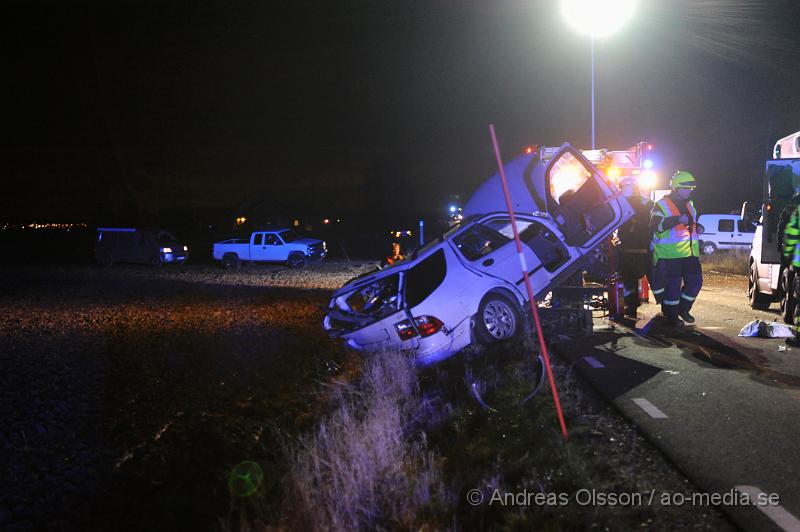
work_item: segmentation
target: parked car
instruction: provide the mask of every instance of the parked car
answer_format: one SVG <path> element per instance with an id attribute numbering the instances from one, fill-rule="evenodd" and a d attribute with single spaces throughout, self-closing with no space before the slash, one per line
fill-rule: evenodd
<path id="1" fill-rule="evenodd" d="M 282 262 L 293 268 L 303 267 L 308 261 L 320 261 L 327 255 L 327 244 L 319 239 L 302 238 L 292 229 L 284 228 L 275 230 L 253 232 L 248 240 L 238 239 L 231 239 L 213 244 L 213 258 L 221 263 L 226 270 L 238 270 L 244 262 Z"/>
<path id="2" fill-rule="evenodd" d="M 520 332 L 527 298 L 521 267 L 526 267 L 538 300 L 580 270 L 594 248 L 633 214 L 632 208 L 611 183 L 581 154 L 567 144 L 548 162 L 543 162 L 535 155 L 525 155 L 509 163 L 505 167 L 523 246 L 522 257 L 516 251 L 511 225 L 497 174 L 489 179 L 464 206 L 464 221 L 417 251 L 408 259 L 384 269 L 350 281 L 333 294 L 323 324 L 330 336 L 343 339 L 350 348 L 367 353 L 396 349 L 413 352 L 419 364 L 429 364 L 447 358 L 474 342 L 488 344 L 513 338 Z"/>
<path id="3" fill-rule="evenodd" d="M 116 262 L 148 264 L 155 267 L 168 263 L 185 263 L 189 258 L 188 246 L 181 242 L 170 232 L 163 230 L 142 230 L 134 228 L 97 228 L 95 251 L 95 257 L 98 264 L 107 267 Z"/>
<path id="4" fill-rule="evenodd" d="M 703 232 L 700 236 L 700 249 L 703 254 L 710 255 L 719 250 L 749 250 L 752 245 L 756 227 L 753 221 L 742 219 L 740 214 L 703 214 L 698 217 L 698 224 L 703 225 Z"/>

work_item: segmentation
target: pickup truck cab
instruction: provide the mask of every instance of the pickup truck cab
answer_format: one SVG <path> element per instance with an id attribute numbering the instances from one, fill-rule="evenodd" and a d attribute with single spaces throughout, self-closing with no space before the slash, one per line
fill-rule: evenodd
<path id="1" fill-rule="evenodd" d="M 252 233 L 249 240 L 237 239 L 231 239 L 213 244 L 213 258 L 221 263 L 226 270 L 239 270 L 243 262 L 277 262 L 284 263 L 293 268 L 303 267 L 308 261 L 315 261 L 322 260 L 327 252 L 326 243 L 320 240 L 300 237 L 294 230 L 286 228 L 268 231 L 257 231 Z"/>

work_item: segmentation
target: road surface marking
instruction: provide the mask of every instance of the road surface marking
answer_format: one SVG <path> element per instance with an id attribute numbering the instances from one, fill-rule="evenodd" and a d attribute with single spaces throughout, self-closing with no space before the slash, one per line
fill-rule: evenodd
<path id="1" fill-rule="evenodd" d="M 786 531 L 800 531 L 800 520 L 792 514 L 780 506 L 764 505 L 755 506 L 768 517 L 772 520 L 782 529 Z M 766 496 L 758 487 L 745 485 L 738 485 L 735 489 L 748 495 L 752 501 L 766 500 Z"/>
<path id="2" fill-rule="evenodd" d="M 634 398 L 633 401 L 636 404 L 650 416 L 655 419 L 665 419 L 669 417 L 649 401 L 643 398 Z"/>
<path id="3" fill-rule="evenodd" d="M 595 358 L 590 356 L 584 356 L 583 358 L 586 362 L 588 364 L 594 368 L 599 369 L 599 368 L 603 368 L 606 366 L 599 361 Z"/>

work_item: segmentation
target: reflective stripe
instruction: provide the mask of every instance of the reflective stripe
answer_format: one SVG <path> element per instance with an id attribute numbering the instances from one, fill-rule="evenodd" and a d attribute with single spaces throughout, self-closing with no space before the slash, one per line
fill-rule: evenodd
<path id="1" fill-rule="evenodd" d="M 623 291 L 624 296 L 628 296 L 635 293 L 637 291 L 625 289 Z"/>
<path id="2" fill-rule="evenodd" d="M 689 301 L 693 301 L 697 298 L 696 297 L 692 297 L 685 294 L 681 294 L 681 297 Z"/>
<path id="3" fill-rule="evenodd" d="M 665 300 L 664 299 L 663 304 L 668 305 L 679 305 L 679 300 Z"/>
<path id="4" fill-rule="evenodd" d="M 652 290 L 653 294 L 659 294 L 665 291 L 665 288 L 660 288 L 662 289 L 654 289 Z"/>

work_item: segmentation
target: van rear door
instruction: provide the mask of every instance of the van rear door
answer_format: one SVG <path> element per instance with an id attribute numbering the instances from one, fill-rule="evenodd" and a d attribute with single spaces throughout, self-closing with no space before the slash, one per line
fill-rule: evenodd
<path id="1" fill-rule="evenodd" d="M 779 218 L 794 193 L 795 186 L 800 185 L 800 159 L 777 159 L 767 161 L 766 165 L 765 182 L 767 186 L 767 202 L 763 205 L 761 222 L 762 226 L 761 259 L 761 264 L 780 264 L 780 254 L 777 243 L 777 234 Z"/>

